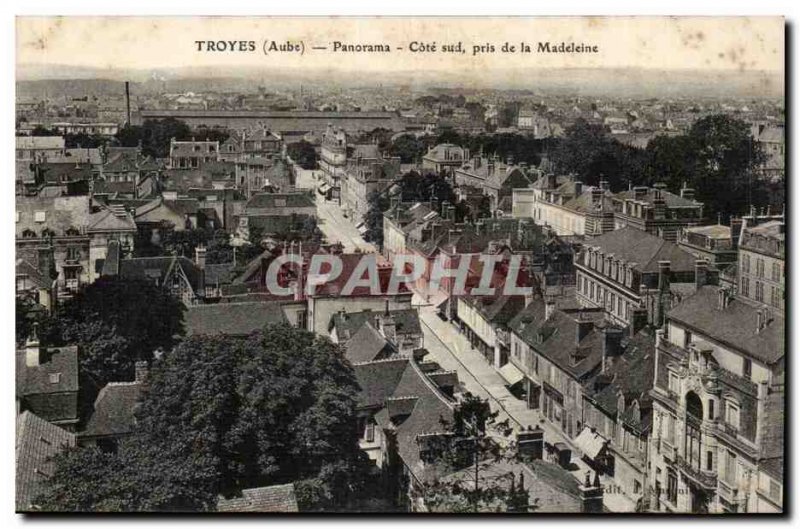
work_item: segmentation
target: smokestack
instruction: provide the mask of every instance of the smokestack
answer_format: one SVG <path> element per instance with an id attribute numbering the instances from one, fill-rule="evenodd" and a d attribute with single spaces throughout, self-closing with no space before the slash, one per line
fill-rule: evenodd
<path id="1" fill-rule="evenodd" d="M 126 112 L 127 119 L 126 126 L 131 126 L 131 117 L 130 96 L 129 83 L 127 80 L 125 83 Z"/>

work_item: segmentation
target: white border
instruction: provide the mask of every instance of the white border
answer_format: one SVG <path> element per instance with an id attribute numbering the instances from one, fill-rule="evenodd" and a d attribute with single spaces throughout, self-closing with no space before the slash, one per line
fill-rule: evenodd
<path id="1" fill-rule="evenodd" d="M 1 406 L 0 424 L 8 425 L 2 438 L 2 488 L 0 489 L 3 527 L 16 527 L 24 523 L 44 527 L 124 524 L 129 526 L 156 527 L 172 527 L 176 525 L 232 525 L 232 523 L 273 527 L 302 527 L 310 524 L 404 526 L 413 523 L 416 527 L 460 527 L 466 525 L 511 523 L 515 525 L 543 527 L 552 524 L 575 528 L 587 522 L 599 527 L 613 527 L 619 524 L 637 524 L 715 523 L 713 521 L 697 522 L 697 519 L 552 519 L 427 518 L 304 519 L 99 518 L 29 520 L 14 514 L 14 410 L 11 392 L 14 386 L 11 336 L 13 336 L 14 307 L 11 290 L 13 270 L 13 221 L 10 219 L 14 209 L 14 15 L 784 15 L 789 23 L 796 25 L 800 19 L 797 0 L 728 0 L 724 2 L 703 3 L 697 0 L 673 0 L 669 2 L 546 0 L 524 5 L 513 0 L 492 0 L 491 2 L 408 0 L 390 3 L 380 0 L 367 1 L 312 2 L 307 0 L 262 3 L 222 2 L 218 0 L 196 0 L 169 4 L 163 0 L 134 0 L 124 3 L 98 0 L 63 0 L 62 2 L 36 0 L 6 2 L 0 7 L 3 76 L 0 79 L 1 134 L 4 193 L 1 197 L 0 228 L 6 249 L 1 264 L 7 293 L 3 301 L 2 336 L 6 336 L 6 363 L 1 371 L 7 394 Z M 791 264 L 791 294 L 797 294 L 797 271 L 794 261 Z M 800 185 L 792 185 L 790 204 L 800 204 Z M 717 519 L 716 523 L 763 523 L 755 518 L 739 521 L 731 518 Z M 792 161 L 798 151 L 795 133 L 789 147 Z M 796 255 L 797 238 L 790 227 L 791 247 Z M 798 410 L 798 391 L 793 391 L 792 410 Z M 795 365 L 800 359 L 793 358 L 791 380 L 797 382 Z M 791 490 L 787 501 L 789 508 L 797 508 Z M 790 314 L 797 325 L 800 313 L 795 306 Z M 787 57 L 795 67 L 796 57 L 787 49 Z M 794 103 L 788 119 L 795 125 Z M 791 458 L 794 477 L 798 457 Z M 792 87 L 791 96 L 797 96 L 796 86 Z M 797 27 L 793 27 L 793 40 L 795 40 Z M 800 297 L 789 295 L 797 303 Z M 787 426 L 793 423 L 787 414 Z M 786 351 L 794 358 L 794 351 Z"/>

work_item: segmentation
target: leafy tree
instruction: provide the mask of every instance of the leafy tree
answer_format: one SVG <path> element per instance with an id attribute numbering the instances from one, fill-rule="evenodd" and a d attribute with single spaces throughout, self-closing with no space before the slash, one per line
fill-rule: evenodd
<path id="1" fill-rule="evenodd" d="M 295 163 L 304 169 L 309 170 L 318 169 L 318 156 L 316 150 L 312 144 L 302 139 L 300 142 L 289 144 L 287 146 L 287 154 Z"/>
<path id="2" fill-rule="evenodd" d="M 512 432 L 507 421 L 497 421 L 498 412 L 492 412 L 488 402 L 468 392 L 454 412 L 452 421 L 442 421 L 444 429 L 452 434 L 433 438 L 427 447 L 429 462 L 436 467 L 439 478 L 426 482 L 422 489 L 422 496 L 426 505 L 434 512 L 526 512 L 530 509 L 528 492 L 525 488 L 522 474 L 517 481 L 512 471 L 508 473 L 487 472 L 492 466 L 504 461 L 516 461 L 516 450 L 513 443 L 508 439 Z"/>
<path id="3" fill-rule="evenodd" d="M 134 363 L 138 360 L 150 360 L 157 349 L 171 349 L 183 331 L 183 305 L 167 291 L 146 280 L 133 280 L 114 277 L 101 277 L 93 283 L 84 287 L 73 297 L 60 306 L 52 316 L 42 321 L 40 335 L 47 344 L 55 346 L 77 344 L 80 352 L 79 360 L 81 373 L 90 377 L 99 388 L 108 382 L 132 380 L 134 372 Z"/>
<path id="4" fill-rule="evenodd" d="M 93 448 L 79 448 L 56 457 L 57 469 L 39 503 L 47 510 L 213 510 L 217 495 L 232 496 L 247 488 L 296 482 L 302 509 L 346 509 L 369 493 L 363 477 L 368 475 L 368 460 L 358 446 L 356 405 L 359 388 L 353 371 L 338 345 L 309 332 L 284 325 L 270 325 L 246 338 L 207 336 L 189 338 L 153 364 L 148 380 L 148 387 L 137 412 L 137 432 L 113 454 L 104 454 Z"/>
<path id="5" fill-rule="evenodd" d="M 405 164 L 419 162 L 427 151 L 427 146 L 426 142 L 410 134 L 403 134 L 395 139 L 395 140 L 388 148 L 388 153 L 392 156 L 396 156 L 400 158 L 401 162 Z"/>
<path id="6" fill-rule="evenodd" d="M 141 126 L 126 126 L 119 130 L 116 137 L 121 146 L 132 147 L 138 146 L 141 142 L 143 154 L 159 158 L 168 157 L 171 139 L 182 140 L 189 140 L 192 136 L 192 132 L 189 126 L 183 121 L 173 118 L 166 118 L 158 120 L 145 120 Z"/>
<path id="7" fill-rule="evenodd" d="M 368 210 L 365 219 L 365 223 L 366 231 L 364 237 L 367 241 L 371 242 L 382 248 L 384 239 L 383 224 L 384 212 L 390 208 L 390 200 L 385 193 L 380 193 L 374 190 L 368 198 Z"/>

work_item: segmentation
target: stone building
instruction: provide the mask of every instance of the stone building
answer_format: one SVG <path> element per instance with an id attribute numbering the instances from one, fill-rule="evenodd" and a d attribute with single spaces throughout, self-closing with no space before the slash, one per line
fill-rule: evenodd
<path id="1" fill-rule="evenodd" d="M 731 296 L 726 289 L 705 285 L 695 294 L 669 312 L 664 329 L 657 331 L 654 386 L 652 390 L 654 422 L 650 450 L 652 499 L 649 508 L 656 511 L 705 513 L 748 512 L 782 512 L 783 431 L 784 423 L 785 330 L 783 317 L 743 298 Z"/>
<path id="2" fill-rule="evenodd" d="M 769 220 L 759 223 L 758 217 L 745 217 L 739 245 L 738 294 L 743 297 L 768 306 L 775 311 L 783 313 L 785 308 L 785 244 L 786 240 L 784 220 Z"/>

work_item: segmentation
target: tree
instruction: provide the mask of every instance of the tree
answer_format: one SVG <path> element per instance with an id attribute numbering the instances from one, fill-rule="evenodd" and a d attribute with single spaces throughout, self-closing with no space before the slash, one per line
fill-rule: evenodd
<path id="1" fill-rule="evenodd" d="M 158 120 L 145 120 L 141 126 L 126 126 L 119 130 L 116 137 L 122 147 L 135 147 L 141 144 L 143 154 L 158 158 L 166 158 L 169 154 L 171 139 L 182 140 L 192 139 L 192 132 L 189 126 L 183 121 L 173 118 L 167 118 Z"/>
<path id="2" fill-rule="evenodd" d="M 373 191 L 368 198 L 368 210 L 365 219 L 365 224 L 366 230 L 364 237 L 367 241 L 372 242 L 380 248 L 382 248 L 384 239 L 383 224 L 384 212 L 390 208 L 390 200 L 385 193 L 380 193 L 377 191 Z"/>
<path id="3" fill-rule="evenodd" d="M 121 444 L 116 454 L 103 454 L 92 448 L 80 448 L 57 457 L 55 471 L 40 502 L 48 510 L 104 509 L 123 510 L 213 510 L 217 495 L 232 496 L 247 488 L 295 482 L 302 509 L 346 509 L 367 494 L 368 458 L 359 448 L 356 407 L 359 388 L 354 373 L 339 346 L 312 333 L 284 325 L 270 325 L 244 339 L 222 335 L 190 337 L 153 364 L 148 380 L 148 387 L 137 412 L 137 430 L 131 439 Z M 99 475 L 103 467 L 109 469 L 104 476 Z"/>
<path id="4" fill-rule="evenodd" d="M 41 323 L 40 336 L 45 343 L 56 346 L 77 344 L 80 352 L 79 358 L 81 374 L 89 377 L 99 388 L 111 381 L 133 380 L 134 364 L 137 360 L 150 360 L 157 349 L 167 350 L 172 348 L 183 333 L 183 304 L 166 290 L 147 280 L 133 280 L 114 277 L 101 277 L 93 283 L 84 287 L 72 298 L 59 307 L 54 314 Z"/>
<path id="5" fill-rule="evenodd" d="M 289 144 L 287 146 L 287 154 L 294 162 L 302 168 L 308 170 L 318 169 L 318 156 L 316 150 L 312 144 L 302 139 L 300 142 Z"/>
<path id="6" fill-rule="evenodd" d="M 435 465 L 439 478 L 426 482 L 422 489 L 423 500 L 432 512 L 526 512 L 530 510 L 529 493 L 525 488 L 522 473 L 518 480 L 512 471 L 497 473 L 489 470 L 495 465 L 503 461 L 512 461 L 516 459 L 516 450 L 513 443 L 507 438 L 512 434 L 507 421 L 497 421 L 498 412 L 492 412 L 488 402 L 468 392 L 455 410 L 452 421 L 443 421 L 443 429 L 451 434 L 433 438 L 428 446 L 429 463 Z"/>
<path id="7" fill-rule="evenodd" d="M 407 164 L 412 163 L 419 162 L 427 151 L 427 146 L 426 142 L 410 134 L 403 134 L 395 139 L 388 148 L 388 153 L 392 156 L 396 156 L 400 158 L 401 163 Z"/>

